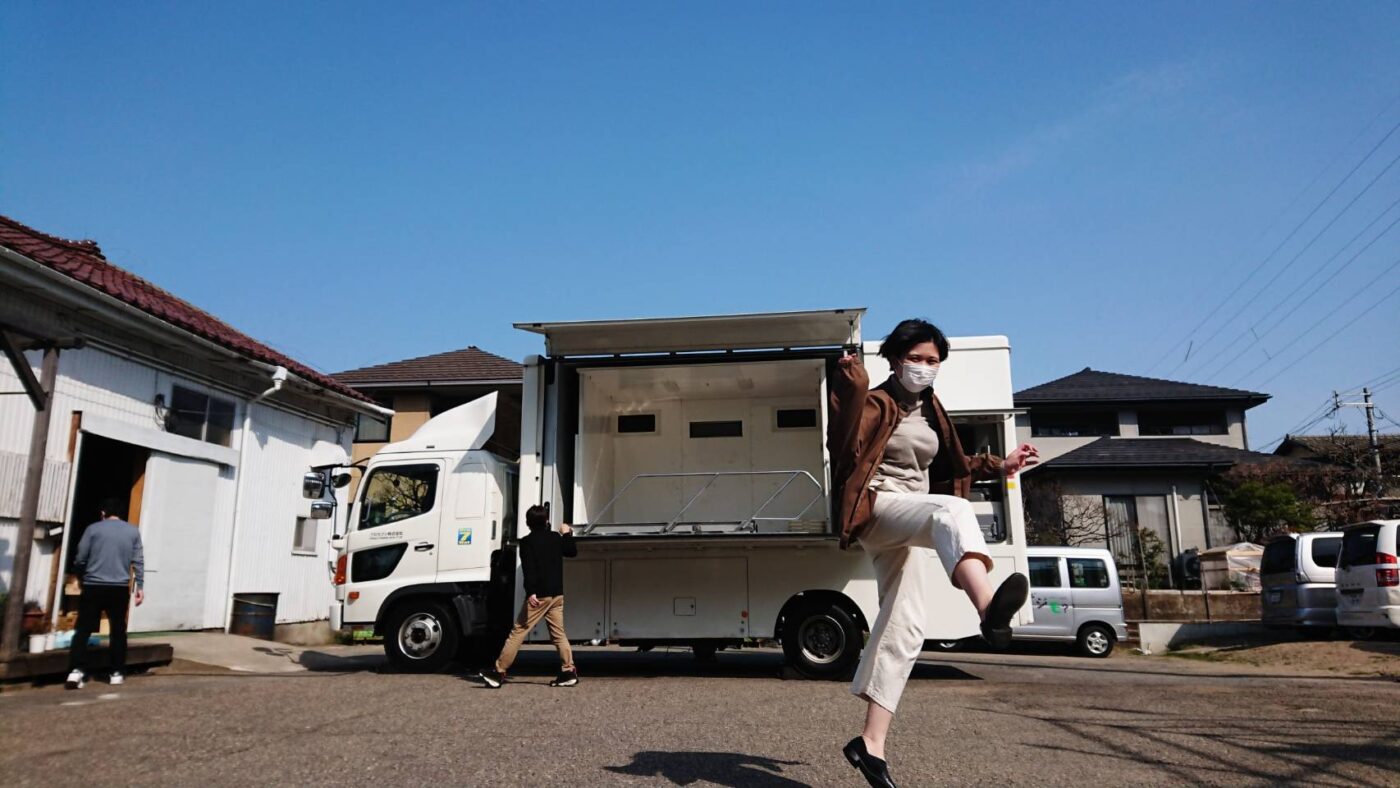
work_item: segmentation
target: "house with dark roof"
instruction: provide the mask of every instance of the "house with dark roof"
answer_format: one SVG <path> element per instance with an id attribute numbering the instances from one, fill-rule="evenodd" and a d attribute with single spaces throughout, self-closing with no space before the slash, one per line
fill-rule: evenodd
<path id="1" fill-rule="evenodd" d="M 498 392 L 496 430 L 486 448 L 501 456 L 513 458 L 519 456 L 519 429 L 523 368 L 520 363 L 485 351 L 474 345 L 463 349 L 385 363 L 334 373 L 333 379 L 394 411 L 391 420 L 363 414 L 358 424 L 353 450 L 354 461 L 369 457 L 387 443 L 406 439 L 432 416 L 492 392 Z"/>
<path id="2" fill-rule="evenodd" d="M 1330 434 L 1326 435 L 1286 435 L 1273 452 L 1277 456 L 1326 464 L 1347 469 L 1355 473 L 1354 478 L 1371 478 L 1374 473 L 1374 462 L 1369 437 L 1365 435 Z M 1377 444 L 1382 468 L 1382 497 L 1400 500 L 1400 434 L 1378 434 Z"/>
<path id="3" fill-rule="evenodd" d="M 1168 560 L 1189 549 L 1204 549 L 1238 541 L 1224 520 L 1209 483 L 1214 475 L 1237 464 L 1270 462 L 1273 456 L 1249 451 L 1246 412 L 1270 399 L 1265 393 L 1086 369 L 1015 393 L 1018 439 L 1038 446 L 1043 463 L 1025 474 L 1028 497 L 1052 489 L 1064 516 L 1079 517 L 1076 542 L 1110 547 L 1120 558 L 1120 564 L 1138 561 L 1144 551 L 1138 535 L 1141 528 L 1155 536 Z"/>
<path id="4" fill-rule="evenodd" d="M 131 630 L 224 629 L 233 617 L 233 596 L 248 593 L 275 595 L 277 624 L 326 620 L 335 593 L 326 576 L 332 520 L 313 518 L 311 503 L 302 497 L 302 478 L 312 465 L 347 462 L 357 417 L 389 414 L 370 397 L 264 343 L 109 260 L 96 242 L 64 239 L 0 216 L 0 342 L 8 359 L 0 367 L 0 411 L 0 591 L 38 603 L 61 628 L 74 616 L 77 586 L 71 570 L 78 537 L 98 516 L 99 502 L 114 498 L 141 532 L 145 547 L 145 604 L 132 609 Z M 22 492 L 30 481 L 37 483 L 37 499 Z"/>

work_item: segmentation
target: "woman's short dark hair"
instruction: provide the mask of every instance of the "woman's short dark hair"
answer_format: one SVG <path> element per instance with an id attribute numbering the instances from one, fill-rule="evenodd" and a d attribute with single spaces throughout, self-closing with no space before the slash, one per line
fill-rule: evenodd
<path id="1" fill-rule="evenodd" d="M 915 318 L 901 321 L 883 341 L 879 349 L 879 355 L 891 362 L 901 360 L 912 347 L 925 342 L 933 342 L 938 349 L 940 361 L 946 360 L 949 354 L 948 340 L 941 330 L 926 320 Z"/>
<path id="2" fill-rule="evenodd" d="M 535 505 L 528 508 L 525 515 L 526 524 L 532 532 L 547 528 L 549 524 L 549 509 L 547 505 Z"/>

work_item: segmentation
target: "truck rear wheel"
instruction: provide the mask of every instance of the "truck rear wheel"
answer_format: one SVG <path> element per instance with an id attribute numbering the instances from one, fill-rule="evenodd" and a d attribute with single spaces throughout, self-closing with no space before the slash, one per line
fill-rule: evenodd
<path id="1" fill-rule="evenodd" d="M 784 622 L 782 641 L 784 653 L 789 665 L 808 678 L 819 679 L 837 679 L 849 675 L 858 660 L 862 646 L 862 633 L 854 617 L 840 605 L 832 601 L 820 601 L 800 608 Z"/>
<path id="2" fill-rule="evenodd" d="M 386 619 L 383 634 L 384 649 L 389 662 L 398 673 L 434 673 L 442 671 L 451 663 L 458 651 L 460 635 L 456 620 L 449 606 L 438 600 L 426 597 L 406 601 L 398 605 Z"/>

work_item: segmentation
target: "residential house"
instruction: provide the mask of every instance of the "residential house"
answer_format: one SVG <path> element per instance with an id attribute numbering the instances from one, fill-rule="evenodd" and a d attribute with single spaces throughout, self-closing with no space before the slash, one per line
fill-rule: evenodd
<path id="1" fill-rule="evenodd" d="M 391 419 L 366 414 L 360 417 L 351 454 L 356 462 L 370 457 L 387 443 L 406 439 L 430 418 L 446 410 L 493 392 L 498 392 L 498 407 L 495 433 L 486 448 L 502 456 L 513 459 L 519 456 L 519 434 L 523 366 L 519 363 L 482 350 L 474 345 L 462 349 L 334 373 L 333 378 L 394 411 Z"/>
<path id="2" fill-rule="evenodd" d="M 0 588 L 38 602 L 56 619 L 74 612 L 77 586 L 70 574 L 77 541 L 85 527 L 98 518 L 98 502 L 112 495 L 125 499 L 145 545 L 146 603 L 132 610 L 133 631 L 224 628 L 230 618 L 234 593 L 278 593 L 277 623 L 325 620 L 334 593 L 328 576 L 330 521 L 313 519 L 301 491 L 302 476 L 311 465 L 346 461 L 357 416 L 388 413 L 359 392 L 273 349 L 193 305 L 109 261 L 95 242 L 65 240 L 0 216 L 0 327 L 9 362 L 0 362 L 0 414 Z M 46 400 L 51 393 L 35 540 L 32 545 L 16 545 L 23 487 L 38 403 Z M 25 588 L 13 588 L 12 568 L 18 549 L 31 551 Z M 46 364 L 52 366 L 53 387 L 43 385 Z"/>
<path id="3" fill-rule="evenodd" d="M 1189 549 L 1204 549 L 1238 541 L 1222 516 L 1209 481 L 1214 475 L 1236 464 L 1267 462 L 1272 456 L 1249 451 L 1246 412 L 1270 399 L 1262 393 L 1087 369 L 1016 393 L 1018 439 L 1034 443 L 1040 450 L 1043 463 L 1024 474 L 1028 497 L 1049 492 L 1064 517 L 1073 518 L 1071 542 L 1109 547 L 1124 560 L 1136 561 L 1143 547 L 1135 537 L 1140 527 L 1154 533 L 1167 560 Z"/>

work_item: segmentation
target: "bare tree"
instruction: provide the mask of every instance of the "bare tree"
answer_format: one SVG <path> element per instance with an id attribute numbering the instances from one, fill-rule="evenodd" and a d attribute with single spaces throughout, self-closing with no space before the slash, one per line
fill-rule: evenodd
<path id="1" fill-rule="evenodd" d="M 1059 481 L 1052 478 L 1027 477 L 1023 483 L 1023 498 L 1025 506 L 1028 543 L 1032 545 L 1065 545 L 1104 544 L 1106 537 L 1106 523 L 1102 500 L 1099 496 L 1078 495 L 1067 491 Z"/>

